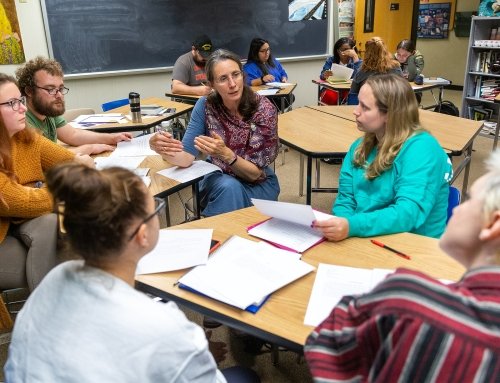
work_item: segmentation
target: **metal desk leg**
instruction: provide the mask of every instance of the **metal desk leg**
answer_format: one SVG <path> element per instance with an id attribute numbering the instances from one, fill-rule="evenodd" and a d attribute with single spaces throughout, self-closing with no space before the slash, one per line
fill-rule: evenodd
<path id="1" fill-rule="evenodd" d="M 305 194 L 303 194 L 304 174 L 304 158 L 303 154 L 299 154 L 299 196 L 303 196 Z"/>
<path id="2" fill-rule="evenodd" d="M 165 206 L 166 223 L 167 227 L 170 227 L 171 225 L 170 213 L 169 204 L 169 196 L 168 196 L 164 199 L 166 203 Z"/>
<path id="3" fill-rule="evenodd" d="M 201 211 L 199 193 L 199 189 L 198 182 L 197 182 L 192 185 L 193 209 L 198 220 L 201 216 Z"/>
<path id="4" fill-rule="evenodd" d="M 307 166 L 306 187 L 306 203 L 307 205 L 311 205 L 312 187 L 312 158 L 311 156 L 307 156 Z"/>
<path id="5" fill-rule="evenodd" d="M 467 149 L 466 152 L 466 156 L 467 164 L 465 168 L 462 189 L 462 195 L 464 199 L 467 194 L 468 182 L 470 168 L 471 162 L 472 150 L 473 144 L 471 143 Z"/>
<path id="6" fill-rule="evenodd" d="M 316 188 L 320 188 L 320 160 L 318 157 L 316 160 Z"/>

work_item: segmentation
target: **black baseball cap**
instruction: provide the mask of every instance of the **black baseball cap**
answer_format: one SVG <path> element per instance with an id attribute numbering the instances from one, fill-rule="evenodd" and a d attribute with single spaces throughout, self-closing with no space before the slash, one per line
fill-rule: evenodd
<path id="1" fill-rule="evenodd" d="M 214 50 L 212 43 L 210 39 L 207 35 L 200 35 L 194 40 L 193 45 L 199 52 L 203 58 L 207 58 Z"/>

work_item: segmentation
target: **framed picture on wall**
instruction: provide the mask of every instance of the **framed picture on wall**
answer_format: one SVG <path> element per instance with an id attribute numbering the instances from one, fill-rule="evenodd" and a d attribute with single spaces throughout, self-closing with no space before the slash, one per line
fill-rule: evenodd
<path id="1" fill-rule="evenodd" d="M 427 3 L 419 5 L 419 10 L 417 32 L 417 37 L 427 39 L 441 39 L 448 38 L 449 28 L 450 23 L 451 3 Z"/>

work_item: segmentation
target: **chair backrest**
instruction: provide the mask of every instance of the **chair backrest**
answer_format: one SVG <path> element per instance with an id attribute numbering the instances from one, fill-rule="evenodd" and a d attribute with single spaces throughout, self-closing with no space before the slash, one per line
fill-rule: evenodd
<path id="1" fill-rule="evenodd" d="M 349 93 L 347 97 L 347 105 L 359 105 L 358 94 L 354 93 Z"/>
<path id="2" fill-rule="evenodd" d="M 88 108 L 80 108 L 76 109 L 67 109 L 63 116 L 66 121 L 68 122 L 73 120 L 77 117 L 81 115 L 84 115 L 95 114 L 95 113 L 94 109 Z"/>
<path id="3" fill-rule="evenodd" d="M 457 188 L 453 186 L 449 186 L 448 210 L 447 213 L 447 221 L 445 222 L 448 222 L 453 213 L 453 209 L 460 204 L 461 200 L 461 197 L 460 192 Z"/>
<path id="4" fill-rule="evenodd" d="M 126 105 L 129 103 L 129 99 L 127 98 L 123 99 L 121 99 L 108 102 L 104 103 L 101 105 L 102 109 L 103 112 Z"/>

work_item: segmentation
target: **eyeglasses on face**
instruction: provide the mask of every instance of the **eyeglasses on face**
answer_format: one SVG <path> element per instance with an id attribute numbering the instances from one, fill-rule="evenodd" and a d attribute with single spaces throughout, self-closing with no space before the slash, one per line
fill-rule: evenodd
<path id="1" fill-rule="evenodd" d="M 271 49 L 269 46 L 268 48 L 261 49 L 260 48 L 259 53 L 267 53 L 271 51 Z"/>
<path id="2" fill-rule="evenodd" d="M 164 199 L 156 197 L 154 197 L 155 205 L 155 209 L 153 213 L 149 215 L 145 218 L 142 221 L 134 231 L 129 238 L 129 241 L 132 240 L 139 231 L 141 226 L 149 221 L 157 215 L 158 215 L 164 210 L 166 203 Z"/>
<path id="3" fill-rule="evenodd" d="M 1 103 L 0 104 L 1 105 L 9 105 L 12 109 L 14 111 L 18 111 L 20 107 L 21 104 L 25 106 L 26 106 L 26 97 L 24 96 L 22 96 L 18 99 L 15 98 L 5 102 Z"/>
<path id="4" fill-rule="evenodd" d="M 229 82 L 229 78 L 230 78 L 234 81 L 236 81 L 242 77 L 242 72 L 240 71 L 233 71 L 229 76 L 227 75 L 220 76 L 219 78 L 214 81 L 218 84 L 225 84 Z"/>
<path id="5" fill-rule="evenodd" d="M 49 88 L 41 87 L 37 85 L 34 85 L 36 88 L 45 90 L 49 95 L 55 96 L 58 92 L 62 94 L 62 95 L 66 95 L 69 91 L 69 88 L 63 86 L 58 88 Z"/>

